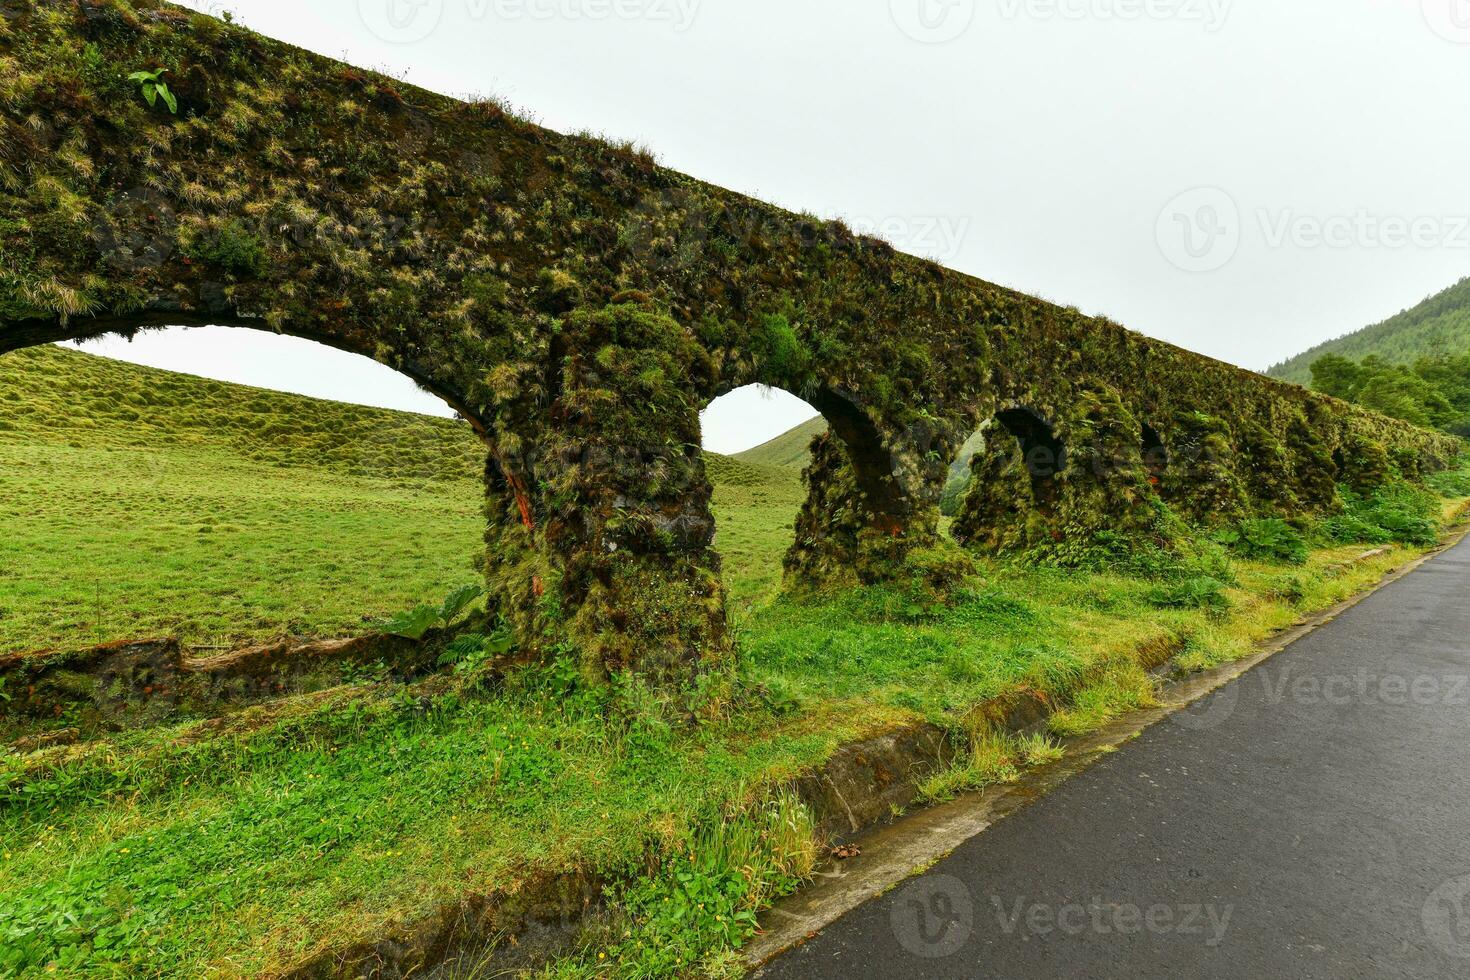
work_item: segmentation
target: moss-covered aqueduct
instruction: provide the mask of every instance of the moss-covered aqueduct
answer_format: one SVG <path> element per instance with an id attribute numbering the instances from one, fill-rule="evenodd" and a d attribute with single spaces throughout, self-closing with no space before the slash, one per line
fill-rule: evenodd
<path id="1" fill-rule="evenodd" d="M 938 502 L 949 464 L 969 434 L 993 420 L 1014 438 L 989 438 L 954 528 L 960 543 L 983 549 L 1067 549 L 1161 534 L 1168 512 L 1203 523 L 1259 512 L 1296 516 L 1332 507 L 1339 478 L 1370 484 L 1394 466 L 1410 475 L 1442 464 L 1458 447 L 1452 441 L 1131 333 L 1119 326 L 970 278 L 814 217 L 792 214 L 659 167 L 643 153 L 533 126 L 490 101 L 456 101 L 287 46 L 202 14 L 150 0 L 0 0 L 0 350 L 163 325 L 225 324 L 295 334 L 384 361 L 440 395 L 472 423 L 487 444 L 487 577 L 492 595 L 530 650 L 575 640 L 592 666 L 680 676 L 718 659 L 726 644 L 723 593 L 700 445 L 699 413 L 714 397 L 755 382 L 789 389 L 823 412 L 831 431 L 818 439 L 786 574 L 792 583 L 875 581 L 941 561 Z M 148 103 L 133 72 L 159 69 L 178 104 Z"/>

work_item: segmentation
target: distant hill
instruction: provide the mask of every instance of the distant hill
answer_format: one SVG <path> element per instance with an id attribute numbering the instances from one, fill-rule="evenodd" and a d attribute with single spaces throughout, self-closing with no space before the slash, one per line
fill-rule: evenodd
<path id="1" fill-rule="evenodd" d="M 809 451 L 811 440 L 827 429 L 827 423 L 823 417 L 818 416 L 765 443 L 740 453 L 734 454 L 733 458 L 746 463 L 761 466 L 788 468 L 800 470 L 805 468 L 810 458 Z"/>
<path id="2" fill-rule="evenodd" d="M 480 480 L 484 465 L 484 448 L 467 423 L 457 420 L 317 399 L 136 365 L 52 345 L 19 350 L 0 358 L 0 431 L 14 440 L 63 441 L 85 449 L 176 448 L 222 452 L 241 462 L 291 468 L 307 467 L 343 475 L 405 480 Z"/>
<path id="3" fill-rule="evenodd" d="M 1470 277 L 1379 324 L 1367 327 L 1315 347 L 1271 368 L 1267 373 L 1271 376 L 1306 385 L 1311 381 L 1310 364 L 1325 354 L 1333 353 L 1356 361 L 1374 353 L 1393 363 L 1410 364 L 1422 357 L 1440 354 L 1457 355 L 1470 353 Z"/>

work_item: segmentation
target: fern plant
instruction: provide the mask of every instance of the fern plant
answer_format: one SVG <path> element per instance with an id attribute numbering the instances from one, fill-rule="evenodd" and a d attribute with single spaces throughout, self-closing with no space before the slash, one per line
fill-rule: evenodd
<path id="1" fill-rule="evenodd" d="M 422 604 L 378 624 L 380 630 L 385 633 L 417 641 L 421 639 L 432 629 L 438 626 L 450 627 L 469 606 L 485 592 L 479 585 L 466 585 L 449 594 L 440 606 Z"/>
<path id="2" fill-rule="evenodd" d="M 177 114 L 178 106 L 176 97 L 162 79 L 162 75 L 168 72 L 167 68 L 159 68 L 152 71 L 135 71 L 128 76 L 128 80 L 140 85 L 142 96 L 150 107 L 154 107 L 160 98 L 172 114 Z"/>
<path id="3" fill-rule="evenodd" d="M 1278 518 L 1246 519 L 1233 527 L 1219 532 L 1214 537 L 1215 541 L 1229 548 L 1246 559 L 1292 565 L 1303 565 L 1308 559 L 1308 547 L 1302 535 L 1287 522 Z"/>

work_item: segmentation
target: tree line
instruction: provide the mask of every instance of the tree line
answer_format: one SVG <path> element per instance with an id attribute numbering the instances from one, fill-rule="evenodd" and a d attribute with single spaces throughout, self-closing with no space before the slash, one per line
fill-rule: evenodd
<path id="1" fill-rule="evenodd" d="M 1326 354 L 1311 364 L 1312 385 L 1314 389 L 1393 417 L 1426 427 L 1437 428 L 1459 436 L 1470 436 L 1470 355 L 1421 357 L 1411 365 L 1396 364 L 1379 355 L 1370 355 L 1357 362 L 1336 354 Z"/>

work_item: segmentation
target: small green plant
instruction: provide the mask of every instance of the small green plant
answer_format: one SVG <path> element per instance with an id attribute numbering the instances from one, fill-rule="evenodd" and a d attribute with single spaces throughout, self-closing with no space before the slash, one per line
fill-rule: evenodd
<path id="1" fill-rule="evenodd" d="M 344 662 L 342 674 L 344 684 L 357 684 L 380 683 L 390 675 L 390 669 L 384 660 L 380 659 L 371 663 Z"/>
<path id="2" fill-rule="evenodd" d="M 1045 761 L 1051 750 L 1038 743 L 1022 743 L 1008 733 L 985 730 L 972 736 L 969 743 L 951 766 L 934 774 L 920 785 L 920 794 L 924 799 L 937 802 L 951 800 L 960 793 L 981 789 L 990 785 L 1014 781 L 1018 775 L 1018 766 L 1029 761 L 1028 750 L 1036 750 L 1038 762 Z M 1042 739 L 1047 745 L 1051 744 L 1043 734 Z"/>
<path id="3" fill-rule="evenodd" d="M 1344 512 L 1322 522 L 1321 531 L 1329 541 L 1340 543 L 1386 544 L 1392 542 L 1416 545 L 1433 545 L 1438 539 L 1440 528 L 1435 516 L 1438 506 L 1431 493 L 1400 483 L 1384 486 L 1365 496 L 1343 486 L 1339 491 L 1344 503 Z"/>
<path id="4" fill-rule="evenodd" d="M 189 259 L 212 263 L 229 272 L 241 276 L 254 276 L 262 274 L 266 270 L 268 262 L 265 247 L 257 236 L 251 233 L 241 221 L 233 219 L 203 232 L 185 235 L 181 241 L 181 252 Z"/>
<path id="5" fill-rule="evenodd" d="M 456 673 L 467 674 L 474 673 L 496 658 L 509 653 L 514 649 L 514 641 L 509 627 L 502 625 L 489 635 L 474 633 L 463 634 L 450 643 L 438 659 L 438 666 L 452 666 Z"/>
<path id="6" fill-rule="evenodd" d="M 1044 733 L 1037 732 L 1019 738 L 1019 745 L 1021 756 L 1027 766 L 1038 766 L 1048 764 L 1063 758 L 1064 748 Z"/>
<path id="7" fill-rule="evenodd" d="M 1278 518 L 1245 519 L 1233 527 L 1220 531 L 1214 536 L 1214 540 L 1249 560 L 1296 565 L 1304 564 L 1309 556 L 1307 544 L 1302 534 L 1285 521 Z"/>
<path id="8" fill-rule="evenodd" d="M 422 604 L 379 623 L 377 628 L 390 635 L 400 636 L 416 641 L 421 640 L 431 629 L 441 626 L 446 628 L 452 625 L 469 606 L 485 592 L 479 585 L 466 585 L 449 594 L 440 606 Z"/>
<path id="9" fill-rule="evenodd" d="M 760 805 L 742 807 L 707 824 L 694 834 L 686 853 L 671 854 L 657 872 L 622 888 L 619 903 L 631 920 L 622 940 L 603 952 L 622 974 L 633 976 L 668 976 L 692 974 L 700 961 L 747 942 L 756 931 L 756 911 L 780 895 L 789 894 L 814 868 L 817 856 L 815 825 L 807 808 L 790 792 L 781 792 Z"/>
<path id="10" fill-rule="evenodd" d="M 135 71 L 128 76 L 128 80 L 139 84 L 142 96 L 150 107 L 154 107 L 160 98 L 172 114 L 177 114 L 178 108 L 177 99 L 161 76 L 169 70 L 165 68 L 159 68 L 152 71 Z"/>
<path id="11" fill-rule="evenodd" d="M 1230 601 L 1223 591 L 1225 584 L 1214 578 L 1206 576 L 1193 576 L 1155 586 L 1147 595 L 1148 602 L 1160 608 L 1201 609 L 1214 613 L 1225 613 L 1230 607 Z"/>

